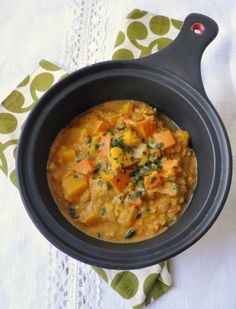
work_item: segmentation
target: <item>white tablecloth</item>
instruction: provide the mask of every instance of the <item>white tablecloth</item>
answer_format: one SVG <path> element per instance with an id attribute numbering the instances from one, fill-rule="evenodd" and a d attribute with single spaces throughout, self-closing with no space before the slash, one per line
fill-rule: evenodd
<path id="1" fill-rule="evenodd" d="M 232 0 L 197 1 L 179 0 L 160 1 L 146 0 L 118 0 L 114 1 L 104 0 L 74 0 L 62 1 L 13 0 L 0 2 L 0 19 L 1 23 L 0 40 L 1 44 L 0 55 L 0 101 L 31 71 L 41 58 L 48 59 L 68 70 L 72 70 L 92 62 L 110 57 L 115 35 L 124 16 L 135 7 L 181 19 L 191 12 L 199 12 L 210 16 L 219 23 L 220 33 L 204 54 L 202 62 L 202 75 L 207 94 L 222 117 L 230 136 L 234 159 L 236 154 L 236 2 Z M 61 271 L 57 280 L 48 270 L 56 258 L 52 255 L 48 257 L 48 243 L 34 227 L 23 208 L 18 193 L 4 175 L 0 174 L 0 276 L 0 309 L 25 308 L 50 308 L 89 309 L 89 304 L 76 301 L 82 294 L 80 286 L 76 286 L 76 278 L 70 279 L 69 296 L 61 293 L 59 302 L 53 288 L 62 289 L 68 285 L 66 274 L 69 270 Z M 194 309 L 202 308 L 213 309 L 236 309 L 235 289 L 236 285 L 236 197 L 234 176 L 230 194 L 222 213 L 210 231 L 195 245 L 173 259 L 175 286 L 171 291 L 148 308 L 171 309 L 169 308 Z M 87 297 L 96 300 L 100 309 L 117 308 L 128 308 L 125 302 L 101 281 L 95 280 L 100 287 Z M 91 36 L 90 32 L 99 24 L 104 28 L 95 36 Z M 66 262 L 67 258 L 62 254 L 61 260 Z M 85 42 L 90 36 L 91 42 Z M 57 270 L 57 265 L 52 266 Z"/>

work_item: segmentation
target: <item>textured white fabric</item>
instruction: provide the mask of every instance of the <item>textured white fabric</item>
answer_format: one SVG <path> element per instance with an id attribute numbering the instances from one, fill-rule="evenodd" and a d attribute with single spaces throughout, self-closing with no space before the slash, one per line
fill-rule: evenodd
<path id="1" fill-rule="evenodd" d="M 219 35 L 206 51 L 203 57 L 202 66 L 203 81 L 208 95 L 222 117 L 228 130 L 235 160 L 236 152 L 236 38 L 236 3 L 232 0 L 195 1 L 181 0 L 158 1 L 148 0 L 118 0 L 114 1 L 102 0 L 74 0 L 62 1 L 13 0 L 0 2 L 0 19 L 1 23 L 0 40 L 1 44 L 0 55 L 0 101 L 28 74 L 41 58 L 48 59 L 69 71 L 93 62 L 110 58 L 116 34 L 123 19 L 131 9 L 138 8 L 180 19 L 192 12 L 199 12 L 210 16 L 218 22 L 220 29 Z M 88 267 L 69 258 L 49 245 L 33 225 L 24 210 L 17 192 L 9 181 L 0 172 L 0 272 L 1 276 L 0 287 L 0 308 L 25 308 L 70 308 L 99 308 L 103 309 L 114 308 L 129 308 L 127 304 L 102 281 L 98 284 L 99 279 Z M 235 209 L 236 199 L 235 187 L 236 181 L 234 176 L 230 195 L 221 215 L 210 231 L 195 245 L 174 259 L 174 271 L 175 287 L 168 293 L 148 308 L 177 308 L 186 309 L 209 308 L 236 309 L 235 289 L 236 283 L 236 265 L 235 261 L 236 249 L 236 213 Z"/>

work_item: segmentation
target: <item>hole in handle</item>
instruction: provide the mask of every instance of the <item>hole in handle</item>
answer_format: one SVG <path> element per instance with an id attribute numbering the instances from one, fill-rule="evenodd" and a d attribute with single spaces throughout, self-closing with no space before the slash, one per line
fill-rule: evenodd
<path id="1" fill-rule="evenodd" d="M 195 23 L 191 26 L 191 30 L 198 35 L 202 35 L 203 34 L 205 30 L 205 26 L 201 23 Z"/>

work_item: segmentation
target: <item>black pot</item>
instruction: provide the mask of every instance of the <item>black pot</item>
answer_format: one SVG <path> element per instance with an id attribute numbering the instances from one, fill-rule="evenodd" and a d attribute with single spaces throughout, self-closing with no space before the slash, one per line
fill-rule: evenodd
<path id="1" fill-rule="evenodd" d="M 17 156 L 17 171 L 20 193 L 26 209 L 34 223 L 43 235 L 53 244 L 68 255 L 87 263 L 107 268 L 122 269 L 140 268 L 160 262 L 176 255 L 190 246 L 206 233 L 216 219 L 223 207 L 230 187 L 232 168 L 231 150 L 225 129 L 219 116 L 207 97 L 203 87 L 200 72 L 200 60 L 205 47 L 213 40 L 218 31 L 217 24 L 208 17 L 198 14 L 192 14 L 187 17 L 177 38 L 170 46 L 158 53 L 142 59 L 127 61 L 111 61 L 93 65 L 73 73 L 52 87 L 39 101 L 29 116 L 24 126 L 20 139 Z M 94 105 L 107 101 L 118 99 L 133 99 L 143 101 L 152 105 L 175 121 L 180 127 L 190 131 L 192 139 L 192 146 L 196 153 L 198 165 L 198 183 L 193 197 L 188 207 L 179 220 L 170 227 L 163 233 L 151 239 L 136 243 L 122 244 L 112 243 L 90 237 L 74 227 L 64 218 L 58 209 L 49 190 L 46 173 L 46 166 L 50 148 L 57 134 L 64 127 L 76 116 Z"/>

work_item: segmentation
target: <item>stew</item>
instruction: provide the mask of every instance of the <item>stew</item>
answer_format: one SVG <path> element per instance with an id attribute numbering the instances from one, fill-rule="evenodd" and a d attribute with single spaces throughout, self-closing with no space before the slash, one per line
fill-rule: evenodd
<path id="1" fill-rule="evenodd" d="M 154 236 L 162 232 L 179 217 L 191 199 L 197 180 L 197 166 L 196 159 L 193 149 L 189 147 L 190 136 L 188 132 L 180 129 L 167 117 L 145 103 L 131 100 L 121 100 L 108 102 L 98 105 L 77 117 L 65 128 L 58 134 L 51 148 L 48 161 L 47 173 L 49 186 L 55 201 L 62 214 L 77 228 L 94 237 L 113 242 L 129 242 L 140 241 Z"/>

